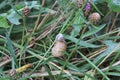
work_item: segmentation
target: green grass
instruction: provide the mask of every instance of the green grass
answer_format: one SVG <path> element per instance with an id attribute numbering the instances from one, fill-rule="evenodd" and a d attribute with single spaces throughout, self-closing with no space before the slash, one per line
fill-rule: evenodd
<path id="1" fill-rule="evenodd" d="M 116 4 L 111 2 L 105 0 L 90 0 L 91 6 L 90 12 L 85 17 L 85 12 L 84 8 L 85 8 L 87 2 L 84 2 L 81 7 L 78 7 L 78 3 L 74 0 L 72 2 L 69 0 L 44 0 L 35 0 L 37 1 L 27 0 L 22 1 L 18 0 L 0 1 L 0 80 L 30 80 L 28 79 L 37 80 L 118 80 L 120 77 L 120 63 L 119 59 L 120 51 L 120 30 L 119 25 L 120 21 L 119 14 L 119 8 L 115 9 L 115 13 L 113 5 L 120 6 Z M 52 55 L 51 49 L 54 47 L 56 35 L 62 32 L 67 45 L 67 49 L 62 53 L 65 54 L 61 57 L 57 57 L 57 58 Z M 101 16 L 101 18 L 96 24 L 89 21 L 89 15 L 94 12 L 98 12 Z M 30 10 L 29 15 L 24 15 L 23 10 L 26 5 Z"/>

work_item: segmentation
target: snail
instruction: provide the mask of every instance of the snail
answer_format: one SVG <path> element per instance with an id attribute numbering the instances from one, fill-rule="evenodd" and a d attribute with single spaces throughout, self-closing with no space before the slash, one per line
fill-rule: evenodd
<path id="1" fill-rule="evenodd" d="M 62 34 L 58 34 L 56 37 L 54 47 L 53 45 L 52 51 L 52 55 L 55 57 L 59 57 L 63 56 L 65 51 L 66 51 L 66 46 L 67 48 L 66 42 Z"/>
<path id="2" fill-rule="evenodd" d="M 101 18 L 100 14 L 96 12 L 93 13 L 89 15 L 89 19 L 91 22 L 96 24 Z"/>

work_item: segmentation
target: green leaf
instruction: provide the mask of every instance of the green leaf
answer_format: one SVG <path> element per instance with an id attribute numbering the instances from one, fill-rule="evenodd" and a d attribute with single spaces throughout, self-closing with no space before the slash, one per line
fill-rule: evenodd
<path id="1" fill-rule="evenodd" d="M 106 0 L 91 0 L 95 3 L 101 3 L 106 2 Z"/>
<path id="2" fill-rule="evenodd" d="M 92 62 L 85 56 L 82 54 L 84 53 L 82 53 L 78 51 L 77 51 L 79 54 L 80 55 L 92 66 L 105 78 L 105 80 L 110 80 L 106 75 L 105 73 L 104 73 Z"/>
<path id="3" fill-rule="evenodd" d="M 105 27 L 105 24 L 101 25 L 96 28 L 93 28 L 89 31 L 82 35 L 82 39 L 91 35 L 92 35 L 96 33 Z"/>
<path id="4" fill-rule="evenodd" d="M 7 18 L 12 24 L 19 25 L 20 24 L 19 19 L 22 17 L 13 10 L 9 11 L 11 12 L 7 17 Z"/>
<path id="5" fill-rule="evenodd" d="M 12 69 L 15 69 L 15 66 L 19 67 L 18 66 L 17 58 L 16 58 L 14 49 L 11 41 L 8 34 L 6 34 L 6 41 L 8 48 L 9 49 L 12 60 Z"/>
<path id="6" fill-rule="evenodd" d="M 57 0 L 57 3 L 60 5 L 61 9 L 62 9 L 66 12 L 68 12 L 68 7 L 67 9 L 68 6 L 67 5 L 71 2 L 68 0 Z"/>
<path id="7" fill-rule="evenodd" d="M 73 29 L 71 33 L 72 34 L 70 35 L 75 37 L 79 35 L 80 34 L 80 30 L 81 30 L 83 25 L 81 24 L 85 23 L 85 20 L 83 16 L 83 12 L 81 11 L 80 11 L 76 12 L 76 13 L 73 24 L 72 25 Z"/>
<path id="8" fill-rule="evenodd" d="M 76 13 L 75 18 L 73 24 L 83 24 L 85 22 L 85 18 L 83 17 L 84 15 L 84 13 L 80 10 Z"/>
<path id="9" fill-rule="evenodd" d="M 67 63 L 68 70 L 69 69 L 73 71 L 80 72 L 84 71 L 80 69 L 81 68 L 75 67 L 77 66 L 71 63 Z M 66 62 L 62 60 L 58 60 L 60 59 L 56 60 L 56 62 L 61 64 L 62 65 L 66 64 Z"/>
<path id="10" fill-rule="evenodd" d="M 12 6 L 14 8 L 9 10 L 9 15 L 7 16 L 7 18 L 12 24 L 19 25 L 20 24 L 20 21 L 19 20 L 22 19 L 22 15 L 21 15 L 22 14 L 22 11 L 24 8 L 23 6 L 24 3 L 22 3 L 22 4 L 21 3 L 15 6 Z M 37 6 L 37 8 L 39 8 L 39 5 L 37 5 L 37 1 L 31 1 L 28 3 L 28 7 L 31 9 L 32 8 Z M 21 5 L 20 4 L 21 4 Z M 15 9 L 14 9 L 15 8 Z"/>
<path id="11" fill-rule="evenodd" d="M 94 78 L 94 74 L 95 74 L 93 70 L 89 70 L 91 71 L 87 71 L 85 76 L 84 79 L 85 80 L 96 80 Z"/>
<path id="12" fill-rule="evenodd" d="M 109 69 L 111 70 L 120 71 L 120 65 L 116 65 L 118 66 L 113 66 Z"/>
<path id="13" fill-rule="evenodd" d="M 4 17 L 0 16 L 0 27 L 5 28 L 9 28 L 11 26 L 8 25 L 8 21 L 7 21 L 6 17 Z"/>
<path id="14" fill-rule="evenodd" d="M 10 78 L 8 77 L 4 77 L 0 78 L 0 80 L 10 80 Z"/>
<path id="15" fill-rule="evenodd" d="M 120 0 L 109 0 L 108 3 L 109 8 L 114 11 L 116 12 L 120 12 Z"/>
<path id="16" fill-rule="evenodd" d="M 75 37 L 80 34 L 80 30 L 82 29 L 82 26 L 78 24 L 74 24 L 73 27 L 73 29 L 71 33 L 72 34 L 70 35 Z"/>
<path id="17" fill-rule="evenodd" d="M 45 69 L 48 73 L 49 74 L 49 78 L 50 80 L 54 80 L 54 78 L 52 77 L 54 77 L 51 72 L 50 68 L 46 65 L 45 64 Z"/>
<path id="18" fill-rule="evenodd" d="M 22 19 L 22 11 L 24 9 L 24 6 L 23 5 L 24 3 L 22 3 L 22 4 L 21 3 L 15 6 L 12 6 L 13 7 L 13 9 L 10 9 L 9 12 L 8 12 L 9 14 L 7 15 L 7 18 L 12 24 L 19 25 L 20 24 L 20 21 L 19 20 Z M 34 9 L 40 12 L 39 13 L 51 13 L 51 14 L 55 14 L 57 12 L 51 9 L 48 8 L 44 8 L 41 5 L 38 4 L 38 1 L 30 1 L 30 2 L 28 2 L 28 7 L 31 10 L 31 9 Z M 31 14 L 36 12 L 36 11 L 35 12 L 33 11 L 31 12 Z M 21 4 L 21 5 L 20 4 Z M 15 9 L 14 8 L 15 8 Z"/>
<path id="19" fill-rule="evenodd" d="M 77 44 L 77 42 L 79 46 L 81 46 L 87 48 L 96 48 L 101 47 L 99 45 L 95 45 L 87 42 L 85 41 L 80 40 L 80 42 L 78 43 L 79 40 L 79 39 L 73 37 L 68 35 L 65 35 L 64 37 L 69 40 Z"/>
<path id="20" fill-rule="evenodd" d="M 7 1 L 5 0 L 4 1 L 0 3 L 0 9 L 4 8 L 7 4 L 6 5 Z"/>
<path id="21" fill-rule="evenodd" d="M 98 11 L 103 17 L 104 15 L 103 14 L 98 8 L 95 4 L 95 3 L 91 1 L 92 6 L 96 9 L 97 13 Z M 101 1 L 102 0 L 100 0 L 100 1 Z"/>
<path id="22" fill-rule="evenodd" d="M 97 57 L 94 59 L 94 62 L 95 64 L 101 62 L 102 59 L 106 56 L 113 51 L 118 44 L 119 43 L 116 43 L 110 40 L 106 40 L 108 41 L 104 41 L 105 45 L 107 46 L 107 50 L 105 51 Z"/>
<path id="23" fill-rule="evenodd" d="M 108 75 L 115 76 L 119 76 L 120 78 L 120 72 L 110 72 L 106 74 Z"/>

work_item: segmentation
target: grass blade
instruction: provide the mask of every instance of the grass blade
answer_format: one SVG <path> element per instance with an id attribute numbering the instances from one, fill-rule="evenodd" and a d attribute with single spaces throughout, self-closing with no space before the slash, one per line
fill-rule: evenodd
<path id="1" fill-rule="evenodd" d="M 18 66 L 17 59 L 15 55 L 15 52 L 13 48 L 12 43 L 10 39 L 8 34 L 6 32 L 6 41 L 8 48 L 10 52 L 10 55 L 12 59 L 12 68 L 15 69 L 15 65 Z"/>

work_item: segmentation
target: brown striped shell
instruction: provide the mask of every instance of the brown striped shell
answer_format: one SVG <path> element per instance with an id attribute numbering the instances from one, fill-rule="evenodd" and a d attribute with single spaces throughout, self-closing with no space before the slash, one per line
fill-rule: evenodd
<path id="1" fill-rule="evenodd" d="M 65 51 L 66 51 L 67 46 L 65 41 L 62 35 L 63 34 L 58 34 L 56 37 L 56 41 L 52 49 L 52 55 L 55 57 L 59 57 L 63 56 Z"/>

